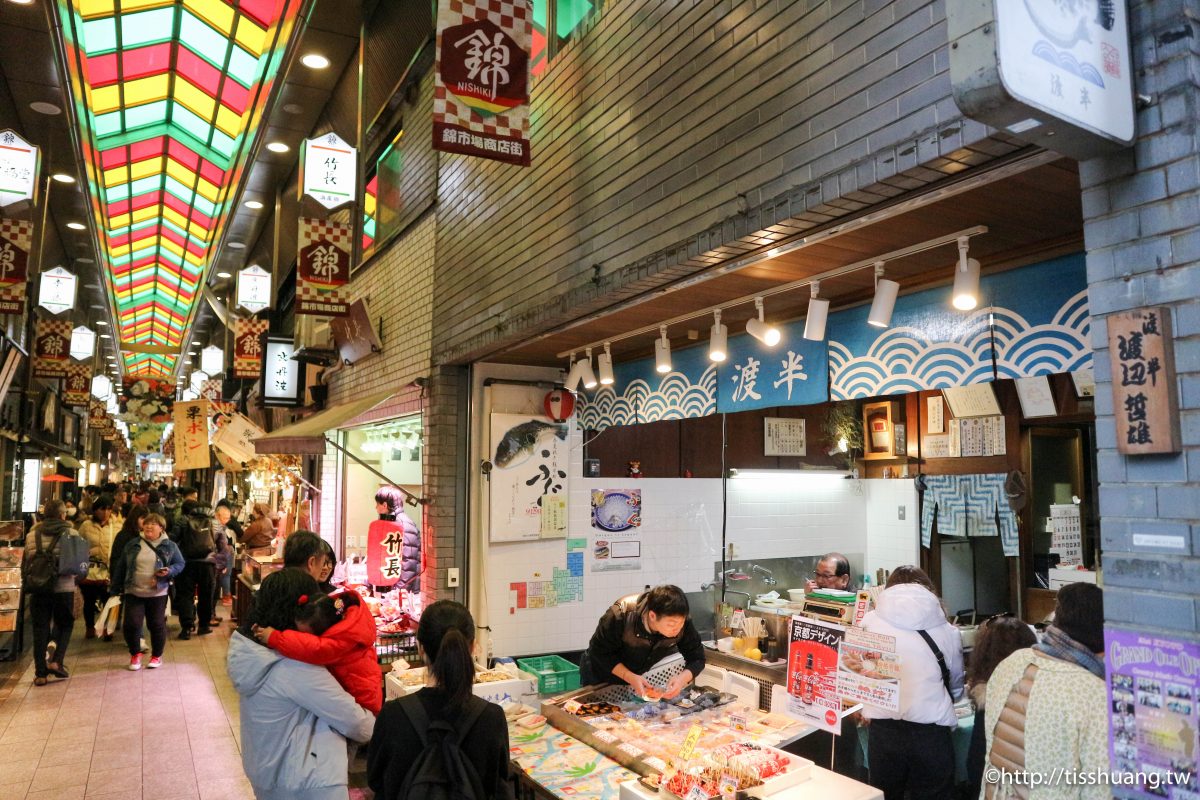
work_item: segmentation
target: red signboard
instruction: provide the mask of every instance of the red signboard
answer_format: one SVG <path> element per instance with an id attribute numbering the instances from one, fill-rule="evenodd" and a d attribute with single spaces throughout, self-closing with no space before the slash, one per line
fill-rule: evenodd
<path id="1" fill-rule="evenodd" d="M 38 319 L 35 324 L 34 341 L 34 377 L 61 378 L 66 377 L 68 364 L 72 326 L 69 320 Z"/>
<path id="2" fill-rule="evenodd" d="M 91 365 L 86 363 L 71 363 L 67 368 L 67 372 L 63 386 L 62 401 L 64 405 L 73 406 L 84 406 L 89 403 L 92 372 Z"/>
<path id="3" fill-rule="evenodd" d="M 350 306 L 339 298 L 339 289 L 349 281 L 351 257 L 352 228 L 348 225 L 312 218 L 301 218 L 299 227 L 296 313 L 325 316 L 345 316 Z"/>
<path id="4" fill-rule="evenodd" d="M 28 256 L 31 245 L 32 222 L 0 218 L 0 314 L 22 314 L 25 307 Z"/>
<path id="5" fill-rule="evenodd" d="M 263 354 L 262 336 L 267 330 L 270 324 L 267 320 L 255 318 L 240 318 L 234 320 L 233 328 L 234 340 L 234 377 L 239 378 L 259 378 Z"/>
<path id="6" fill-rule="evenodd" d="M 390 586 L 399 581 L 401 574 L 403 550 L 403 526 L 395 521 L 377 520 L 371 523 L 368 529 L 367 560 L 368 582 L 378 586 Z"/>
<path id="7" fill-rule="evenodd" d="M 438 150 L 475 156 L 523 166 L 531 164 L 528 130 L 530 54 L 533 40 L 531 3 L 527 0 L 441 0 L 438 9 L 433 135 L 433 147 Z"/>

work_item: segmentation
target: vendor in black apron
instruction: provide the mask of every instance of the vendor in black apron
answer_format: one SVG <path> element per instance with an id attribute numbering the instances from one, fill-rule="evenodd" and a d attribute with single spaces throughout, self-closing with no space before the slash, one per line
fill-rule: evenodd
<path id="1" fill-rule="evenodd" d="M 615 602 L 603 615 L 581 659 L 581 679 L 584 684 L 624 681 L 640 696 L 645 696 L 648 684 L 641 675 L 665 657 L 679 651 L 685 659 L 685 669 L 669 681 L 663 692 L 664 697 L 674 697 L 698 676 L 705 666 L 704 650 L 697 632 L 690 619 L 688 602 L 682 590 L 673 585 L 663 585 L 648 590 L 638 595 L 629 595 Z"/>

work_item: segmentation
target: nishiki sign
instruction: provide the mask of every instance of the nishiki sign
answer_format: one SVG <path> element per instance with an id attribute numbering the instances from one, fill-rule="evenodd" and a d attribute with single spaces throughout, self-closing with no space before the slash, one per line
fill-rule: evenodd
<path id="1" fill-rule="evenodd" d="M 300 218 L 296 314 L 343 316 L 348 313 L 349 305 L 339 298 L 338 290 L 349 281 L 352 230 L 350 226 L 321 219 Z"/>
<path id="2" fill-rule="evenodd" d="M 440 0 L 438 12 L 437 57 L 434 108 L 433 145 L 436 150 L 475 156 L 526 166 L 531 163 L 528 133 L 529 67 L 532 39 L 532 12 L 529 0 Z"/>

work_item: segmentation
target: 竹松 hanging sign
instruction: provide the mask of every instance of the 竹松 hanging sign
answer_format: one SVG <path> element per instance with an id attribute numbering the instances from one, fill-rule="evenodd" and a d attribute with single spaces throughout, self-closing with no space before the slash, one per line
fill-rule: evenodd
<path id="1" fill-rule="evenodd" d="M 258 265 L 253 265 L 237 272 L 236 304 L 255 314 L 271 305 L 272 284 L 272 275 Z"/>
<path id="2" fill-rule="evenodd" d="M 27 278 L 28 256 L 30 252 L 33 222 L 0 218 L 0 314 L 20 314 L 24 312 Z"/>
<path id="3" fill-rule="evenodd" d="M 352 226 L 313 218 L 300 218 L 299 230 L 296 305 L 296 314 L 331 316 L 343 316 L 348 313 L 348 304 L 339 298 L 338 292 L 349 280 L 352 234 Z"/>
<path id="4" fill-rule="evenodd" d="M 37 192 L 37 180 L 39 168 L 39 148 L 27 142 L 11 129 L 0 131 L 0 208 L 14 204 L 24 200 L 34 200 Z"/>
<path id="5" fill-rule="evenodd" d="M 528 0 L 441 0 L 438 4 L 433 131 L 433 147 L 437 150 L 474 156 L 525 166 L 530 165 L 529 119 L 529 68 L 532 45 L 532 6 Z"/>
<path id="6" fill-rule="evenodd" d="M 255 318 L 240 318 L 234 320 L 233 326 L 234 344 L 234 377 L 239 378 L 258 378 L 261 371 L 263 352 L 262 336 L 269 327 L 269 321 Z"/>
<path id="7" fill-rule="evenodd" d="M 301 162 L 302 181 L 301 196 L 307 195 L 326 208 L 331 210 L 355 200 L 355 189 L 357 181 L 356 160 L 356 149 L 348 144 L 335 133 L 330 132 L 316 138 L 305 140 L 302 151 Z"/>
<path id="8" fill-rule="evenodd" d="M 208 401 L 204 400 L 175 403 L 173 411 L 174 423 L 173 433 L 174 439 L 174 465 L 176 470 L 204 469 L 210 467 L 209 440 Z"/>
<path id="9" fill-rule="evenodd" d="M 69 353 L 71 334 L 71 324 L 69 320 L 60 320 L 38 319 L 35 324 L 34 343 L 34 377 L 51 378 L 66 378 L 69 359 Z"/>
<path id="10" fill-rule="evenodd" d="M 63 386 L 62 403 L 68 406 L 84 406 L 89 404 L 92 372 L 91 363 L 70 363 L 67 367 Z"/>
<path id="11" fill-rule="evenodd" d="M 1150 307 L 1109 315 L 1107 320 L 1109 354 L 1112 376 L 1113 410 L 1115 417 L 1118 451 L 1125 454 L 1174 453 L 1181 450 L 1180 422 L 1176 389 L 1171 317 L 1169 307 Z"/>

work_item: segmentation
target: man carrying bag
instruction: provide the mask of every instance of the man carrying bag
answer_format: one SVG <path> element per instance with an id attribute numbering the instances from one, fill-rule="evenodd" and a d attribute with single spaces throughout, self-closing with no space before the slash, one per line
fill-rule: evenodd
<path id="1" fill-rule="evenodd" d="M 74 602 L 76 578 L 87 573 L 90 546 L 65 520 L 65 505 L 59 500 L 46 501 L 42 521 L 33 527 L 26 538 L 22 569 L 24 590 L 29 596 L 35 668 L 35 686 L 45 686 L 50 675 L 64 679 L 70 676 L 63 665 L 74 622 Z"/>

